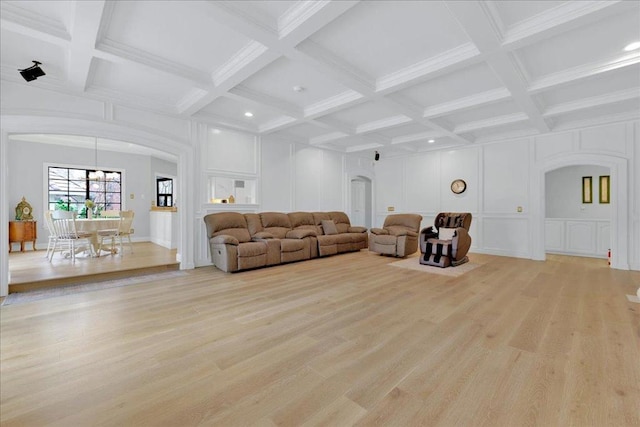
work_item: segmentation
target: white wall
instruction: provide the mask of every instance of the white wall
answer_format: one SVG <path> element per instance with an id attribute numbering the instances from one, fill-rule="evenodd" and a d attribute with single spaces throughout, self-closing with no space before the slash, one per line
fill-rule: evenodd
<path id="1" fill-rule="evenodd" d="M 55 164 L 65 166 L 93 167 L 95 163 L 95 150 L 78 148 L 69 149 L 58 145 L 46 144 L 23 141 L 10 141 L 8 145 L 8 155 L 11 159 L 8 168 L 9 177 L 8 182 L 9 217 L 13 218 L 15 213 L 14 209 L 24 195 L 34 209 L 34 216 L 38 221 L 38 242 L 41 246 L 47 242 L 48 234 L 44 227 L 44 214 L 47 196 L 46 190 L 47 180 L 45 164 Z M 100 164 L 104 169 L 123 170 L 122 204 L 124 209 L 133 210 L 136 214 L 134 219 L 135 239 L 139 241 L 149 240 L 150 233 L 149 224 L 149 211 L 154 195 L 153 181 L 149 177 L 153 175 L 151 171 L 151 158 L 147 156 L 101 151 L 99 155 Z"/>
<path id="2" fill-rule="evenodd" d="M 544 241 L 544 207 L 545 181 L 536 175 L 555 162 L 571 163 L 573 158 L 590 158 L 603 169 L 592 169 L 595 187 L 600 170 L 611 171 L 605 164 L 621 165 L 610 173 L 619 173 L 624 183 L 611 182 L 611 197 L 616 197 L 615 185 L 628 188 L 628 193 L 613 201 L 609 208 L 622 210 L 613 217 L 626 219 L 613 232 L 612 240 L 625 254 L 617 254 L 620 261 L 619 268 L 640 269 L 640 174 L 638 170 L 640 166 L 640 127 L 637 122 L 626 122 L 547 134 L 534 137 L 503 141 L 451 150 L 412 154 L 403 157 L 385 158 L 375 164 L 376 225 L 381 225 L 388 212 L 386 207 L 394 207 L 396 212 L 413 212 L 424 216 L 422 227 L 431 225 L 436 214 L 441 211 L 467 211 L 473 214 L 471 233 L 473 240 L 472 251 L 501 255 L 534 258 L 534 247 Z M 451 180 L 462 178 L 467 182 L 467 190 L 461 195 L 454 195 L 450 189 Z M 604 225 L 595 227 L 604 242 L 608 232 Z M 594 241 L 588 243 L 600 251 L 605 243 Z M 536 200 L 535 194 L 541 194 L 542 200 Z M 542 218 L 542 227 L 538 226 L 538 217 Z M 593 199 L 597 205 L 597 190 Z"/>
<path id="3" fill-rule="evenodd" d="M 587 166 L 573 166 L 561 168 L 547 173 L 545 181 L 546 207 L 546 218 L 609 219 L 611 211 L 610 204 L 599 203 L 599 176 L 610 175 L 610 169 L 603 167 L 591 165 Z M 592 177 L 592 203 L 582 203 L 582 177 Z"/>

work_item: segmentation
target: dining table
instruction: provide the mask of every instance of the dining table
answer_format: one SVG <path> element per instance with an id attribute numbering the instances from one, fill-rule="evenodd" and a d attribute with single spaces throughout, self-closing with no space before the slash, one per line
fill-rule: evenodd
<path id="1" fill-rule="evenodd" d="M 106 230 L 117 230 L 120 222 L 120 218 L 78 218 L 76 221 L 76 230 L 79 232 L 87 232 L 91 233 L 90 239 L 92 256 L 100 256 L 102 252 L 106 254 L 117 253 L 117 249 L 114 248 L 112 252 L 111 248 L 107 251 L 103 250 L 99 251 L 99 245 L 98 232 Z"/>

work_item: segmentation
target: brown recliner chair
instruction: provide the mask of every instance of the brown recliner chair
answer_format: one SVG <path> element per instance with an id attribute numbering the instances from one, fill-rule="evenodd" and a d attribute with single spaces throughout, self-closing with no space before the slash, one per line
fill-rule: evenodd
<path id="1" fill-rule="evenodd" d="M 420 250 L 422 255 L 419 260 L 421 264 L 441 267 L 456 266 L 468 262 L 467 254 L 471 245 L 472 240 L 468 232 L 472 221 L 472 213 L 454 213 L 446 212 L 437 214 L 434 222 L 434 226 L 423 229 L 420 233 Z"/>
<path id="2" fill-rule="evenodd" d="M 378 228 L 372 228 L 369 237 L 369 250 L 377 253 L 399 257 L 403 257 L 415 253 L 418 248 L 418 234 L 423 216 L 415 214 L 395 214 L 386 216 L 382 229 Z"/>

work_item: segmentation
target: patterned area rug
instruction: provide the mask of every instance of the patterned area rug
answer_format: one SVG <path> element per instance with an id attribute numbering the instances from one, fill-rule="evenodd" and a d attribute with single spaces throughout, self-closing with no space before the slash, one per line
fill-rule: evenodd
<path id="1" fill-rule="evenodd" d="M 388 264 L 391 266 L 408 269 L 422 272 L 442 275 L 454 277 L 460 276 L 481 266 L 481 264 L 477 264 L 472 262 L 468 262 L 459 266 L 443 268 L 432 266 L 423 265 L 419 263 L 419 257 L 412 257 L 410 258 Z"/>
<path id="2" fill-rule="evenodd" d="M 7 296 L 2 303 L 2 306 L 20 304 L 73 294 L 126 286 L 175 278 L 187 275 L 188 273 L 181 271 L 171 271 L 167 272 L 146 275 L 134 276 L 127 278 L 96 282 L 81 284 L 66 285 L 47 288 L 24 292 L 12 293 Z"/>

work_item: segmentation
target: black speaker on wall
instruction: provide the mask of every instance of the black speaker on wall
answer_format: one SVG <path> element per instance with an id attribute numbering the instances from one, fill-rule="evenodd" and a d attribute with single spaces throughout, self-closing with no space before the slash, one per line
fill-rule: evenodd
<path id="1" fill-rule="evenodd" d="M 375 161 L 379 161 L 380 157 L 380 155 L 378 151 L 375 151 L 375 155 L 374 157 Z"/>
<path id="2" fill-rule="evenodd" d="M 40 68 L 41 63 L 37 61 L 31 61 L 35 64 L 25 69 L 18 70 L 24 79 L 28 82 L 36 79 L 39 77 L 46 75 L 44 71 Z"/>

